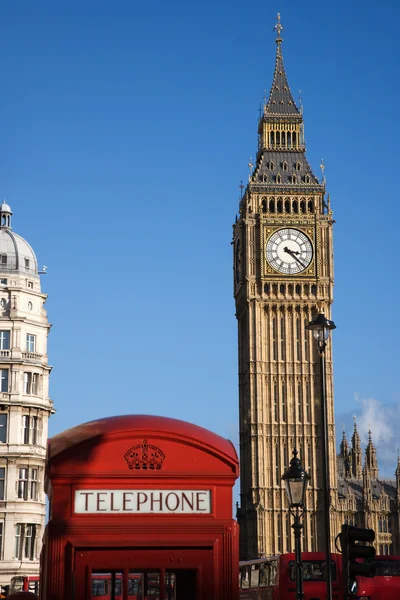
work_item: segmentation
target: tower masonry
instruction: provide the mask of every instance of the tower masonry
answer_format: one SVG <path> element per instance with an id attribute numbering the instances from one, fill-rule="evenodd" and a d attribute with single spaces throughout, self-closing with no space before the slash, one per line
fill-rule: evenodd
<path id="1" fill-rule="evenodd" d="M 54 412 L 53 403 L 49 397 L 49 376 L 51 368 L 48 364 L 47 349 L 47 338 L 50 328 L 44 306 L 47 296 L 41 292 L 40 274 L 36 257 L 30 245 L 20 236 L 13 232 L 11 225 L 12 213 L 8 204 L 2 203 L 0 207 L 0 559 L 0 585 L 8 585 L 13 576 L 39 575 L 39 559 L 45 516 L 44 473 L 49 416 Z"/>
<path id="2" fill-rule="evenodd" d="M 237 515 L 240 526 L 240 552 L 242 560 L 293 551 L 294 543 L 286 495 L 281 478 L 289 464 L 293 449 L 297 449 L 302 464 L 311 477 L 306 499 L 303 544 L 304 551 L 324 551 L 323 469 L 320 359 L 316 343 L 306 326 L 321 311 L 330 321 L 334 279 L 333 256 L 333 217 L 323 175 L 319 181 L 306 159 L 302 111 L 296 105 L 289 86 L 282 58 L 282 26 L 278 14 L 275 68 L 269 98 L 265 100 L 258 124 L 258 151 L 246 186 L 240 200 L 239 212 L 233 228 L 234 272 L 234 293 L 238 326 L 239 408 L 241 495 Z M 326 348 L 326 369 L 331 547 L 335 551 L 334 540 L 343 523 L 375 529 L 377 554 L 400 554 L 400 458 L 393 479 L 380 479 L 376 451 L 370 430 L 364 460 L 360 436 L 355 422 L 350 446 L 343 431 L 338 456 L 335 449 L 332 346 L 330 341 Z"/>
<path id="3" fill-rule="evenodd" d="M 311 477 L 304 520 L 304 550 L 315 551 L 323 548 L 322 437 L 320 393 L 320 375 L 318 350 L 306 325 L 321 311 L 330 320 L 334 281 L 332 232 L 333 220 L 324 180 L 319 181 L 306 159 L 302 112 L 297 106 L 291 92 L 283 63 L 281 34 L 282 26 L 278 17 L 275 68 L 271 89 L 259 119 L 257 156 L 241 200 L 233 234 L 234 262 L 234 293 L 238 323 L 241 498 L 238 516 L 241 529 L 241 557 L 250 558 L 294 550 L 292 532 L 286 496 L 281 477 L 288 465 L 294 448 L 298 450 L 301 461 Z M 327 415 L 329 432 L 330 482 L 332 506 L 336 503 L 336 466 L 331 343 L 326 350 L 327 384 Z"/>

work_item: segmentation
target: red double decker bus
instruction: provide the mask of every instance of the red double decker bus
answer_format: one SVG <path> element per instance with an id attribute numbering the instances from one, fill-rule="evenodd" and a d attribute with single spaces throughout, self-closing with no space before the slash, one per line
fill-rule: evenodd
<path id="1" fill-rule="evenodd" d="M 239 563 L 240 567 L 239 583 L 240 587 L 240 600 L 295 600 L 296 594 L 295 557 L 293 553 L 258 559 Z M 326 596 L 326 561 L 324 553 L 312 553 L 304 552 L 302 556 L 303 566 L 304 600 L 320 599 L 325 600 Z M 331 554 L 332 593 L 333 600 L 342 600 L 343 596 L 341 585 L 341 556 L 337 554 Z"/>
<path id="2" fill-rule="evenodd" d="M 39 576 L 15 576 L 11 579 L 9 592 L 10 594 L 15 592 L 22 591 L 29 591 L 34 593 L 39 594 Z"/>
<path id="3" fill-rule="evenodd" d="M 128 600 L 151 600 L 160 598 L 160 574 L 157 572 L 137 572 L 128 574 Z M 91 600 L 96 600 L 100 598 L 103 600 L 123 600 L 123 574 L 115 572 L 107 572 L 100 571 L 92 573 L 91 592 Z M 171 572 L 165 572 L 164 595 L 164 600 L 175 600 L 175 574 Z"/>
<path id="4" fill-rule="evenodd" d="M 398 600 L 400 597 L 400 556 L 377 555 L 373 560 L 375 568 L 375 575 L 373 578 L 357 577 L 357 590 L 355 598 L 361 600 Z"/>

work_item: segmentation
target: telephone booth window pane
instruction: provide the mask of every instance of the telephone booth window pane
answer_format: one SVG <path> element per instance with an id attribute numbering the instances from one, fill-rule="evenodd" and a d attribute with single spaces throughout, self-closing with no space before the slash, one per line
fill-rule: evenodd
<path id="1" fill-rule="evenodd" d="M 250 587 L 252 588 L 259 587 L 259 570 L 258 565 L 252 565 L 251 570 Z"/>

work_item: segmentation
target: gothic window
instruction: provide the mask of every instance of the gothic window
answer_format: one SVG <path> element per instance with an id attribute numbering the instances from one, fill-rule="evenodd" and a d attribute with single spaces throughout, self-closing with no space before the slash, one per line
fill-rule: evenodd
<path id="1" fill-rule="evenodd" d="M 286 161 L 284 163 L 283 161 L 282 167 L 283 171 L 287 171 L 288 167 L 288 165 Z"/>
<path id="2" fill-rule="evenodd" d="M 278 414 L 278 394 L 277 385 L 278 384 L 274 383 L 274 421 L 277 422 L 279 421 Z"/>
<path id="3" fill-rule="evenodd" d="M 276 445 L 275 450 L 275 481 L 276 485 L 280 485 L 281 479 L 280 467 L 279 454 L 279 447 L 280 446 Z"/>
<path id="4" fill-rule="evenodd" d="M 264 174 L 264 176 L 263 174 L 261 179 L 262 181 L 263 182 L 265 183 L 268 182 L 268 176 Z"/>
<path id="5" fill-rule="evenodd" d="M 307 175 L 305 177 L 305 182 L 309 184 L 310 182 L 310 177 L 311 176 Z"/>
<path id="6" fill-rule="evenodd" d="M 307 295 L 309 295 L 309 286 L 310 285 L 306 284 L 304 286 L 304 293 Z"/>
<path id="7" fill-rule="evenodd" d="M 308 320 L 306 317 L 304 320 L 304 331 L 305 329 L 304 338 L 304 360 L 307 360 L 308 348 L 308 340 L 309 332 L 306 328 L 306 327 L 308 324 Z"/>
<path id="8" fill-rule="evenodd" d="M 310 386 L 308 382 L 306 384 L 305 390 L 305 394 L 306 414 L 306 421 L 309 422 L 310 422 L 310 397 L 309 399 L 310 393 Z"/>
<path id="9" fill-rule="evenodd" d="M 293 284 L 289 284 L 288 287 L 288 294 L 291 296 L 293 296 Z"/>
<path id="10" fill-rule="evenodd" d="M 312 213 L 314 212 L 314 205 L 312 200 L 311 199 L 308 203 L 308 210 L 311 214 Z"/>
<path id="11" fill-rule="evenodd" d="M 290 150 L 291 146 L 291 132 L 288 132 L 287 135 L 287 146 Z"/>
<path id="12" fill-rule="evenodd" d="M 262 201 L 262 212 L 265 213 L 267 212 L 267 200 L 264 198 Z"/>
<path id="13" fill-rule="evenodd" d="M 301 394 L 301 386 L 302 385 L 298 384 L 297 393 L 298 411 L 298 421 L 301 422 L 302 422 L 302 413 Z"/>
<path id="14" fill-rule="evenodd" d="M 286 385 L 282 384 L 282 401 L 281 399 L 282 407 L 282 421 L 285 422 L 287 421 L 286 416 L 287 408 L 285 398 L 285 386 Z"/>
<path id="15" fill-rule="evenodd" d="M 281 176 L 279 173 L 276 177 L 276 181 L 277 183 L 281 183 Z M 279 211 L 279 207 L 278 209 L 278 213 L 279 212 L 282 212 L 282 207 L 280 211 Z"/>
<path id="16" fill-rule="evenodd" d="M 274 317 L 272 321 L 272 336 L 273 356 L 273 360 L 277 360 L 277 329 L 276 318 Z"/>
<path id="17" fill-rule="evenodd" d="M 300 326 L 300 322 L 299 318 L 296 318 L 296 346 L 297 360 L 301 360 L 301 339 Z"/>
<path id="18" fill-rule="evenodd" d="M 280 284 L 280 294 L 284 295 L 285 293 L 285 286 L 284 284 Z"/>
<path id="19" fill-rule="evenodd" d="M 275 136 L 273 131 L 271 131 L 270 134 L 270 146 L 273 147 L 274 147 L 275 141 Z"/>
<path id="20" fill-rule="evenodd" d="M 301 213 L 305 214 L 306 212 L 306 204 L 305 200 L 301 200 L 300 205 L 300 209 Z"/>
<path id="21" fill-rule="evenodd" d="M 270 200 L 269 203 L 269 212 L 271 213 L 275 213 L 275 202 L 274 200 Z"/>
<path id="22" fill-rule="evenodd" d="M 280 322 L 280 334 L 281 354 L 281 360 L 284 360 L 285 356 L 285 328 L 284 319 L 285 318 L 281 317 Z"/>
<path id="23" fill-rule="evenodd" d="M 297 162 L 296 166 L 296 170 L 299 171 L 301 171 L 301 163 L 299 162 Z"/>
<path id="24" fill-rule="evenodd" d="M 270 287 L 268 283 L 267 282 L 264 286 L 264 292 L 265 294 L 269 294 L 270 290 Z"/>
<path id="25" fill-rule="evenodd" d="M 281 534 L 282 526 L 282 520 L 281 513 L 278 513 L 277 518 L 277 538 L 278 552 L 281 553 L 282 553 L 283 549 L 282 548 L 282 532 Z"/>
<path id="26" fill-rule="evenodd" d="M 285 551 L 290 553 L 291 549 L 291 529 L 290 514 L 291 513 L 287 512 L 285 519 L 286 542 L 286 547 Z"/>
<path id="27" fill-rule="evenodd" d="M 300 284 L 296 284 L 295 290 L 296 294 L 300 295 L 301 293 L 301 288 Z"/>
<path id="28" fill-rule="evenodd" d="M 297 136 L 296 132 L 293 132 L 292 136 L 293 146 L 296 146 L 297 140 Z"/>
<path id="29" fill-rule="evenodd" d="M 298 214 L 298 202 L 299 201 L 295 200 L 293 202 L 293 212 L 297 214 Z"/>
<path id="30" fill-rule="evenodd" d="M 315 516 L 313 512 L 311 515 L 310 513 L 310 551 L 315 551 L 316 534 L 315 527 Z"/>
<path id="31" fill-rule="evenodd" d="M 278 130 L 276 133 L 276 143 L 278 147 L 280 144 L 280 133 Z"/>
<path id="32" fill-rule="evenodd" d="M 316 296 L 317 291 L 317 287 L 315 284 L 311 286 L 311 295 Z"/>
<path id="33" fill-rule="evenodd" d="M 309 473 L 311 471 L 312 463 L 311 452 L 311 448 L 310 444 L 308 444 L 307 449 L 307 453 L 308 469 Z"/>
<path id="34" fill-rule="evenodd" d="M 282 213 L 283 211 L 283 203 L 282 199 L 279 199 L 277 203 L 277 211 L 278 213 Z"/>
<path id="35" fill-rule="evenodd" d="M 285 200 L 285 211 L 286 213 L 290 213 L 291 211 L 290 202 L 287 198 L 287 200 Z"/>
<path id="36" fill-rule="evenodd" d="M 272 172 L 274 169 L 274 164 L 272 161 L 269 163 L 269 167 Z"/>
<path id="37" fill-rule="evenodd" d="M 297 178 L 295 174 L 293 174 L 292 177 L 292 183 L 296 183 L 297 182 Z"/>

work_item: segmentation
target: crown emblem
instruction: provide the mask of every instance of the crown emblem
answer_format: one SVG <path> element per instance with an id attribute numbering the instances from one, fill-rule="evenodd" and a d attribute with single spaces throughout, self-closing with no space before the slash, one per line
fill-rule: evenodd
<path id="1" fill-rule="evenodd" d="M 143 440 L 143 442 L 131 448 L 125 453 L 124 457 L 127 462 L 129 469 L 134 470 L 148 470 L 150 471 L 161 470 L 165 456 L 163 452 L 157 447 L 147 443 L 147 440 Z"/>

